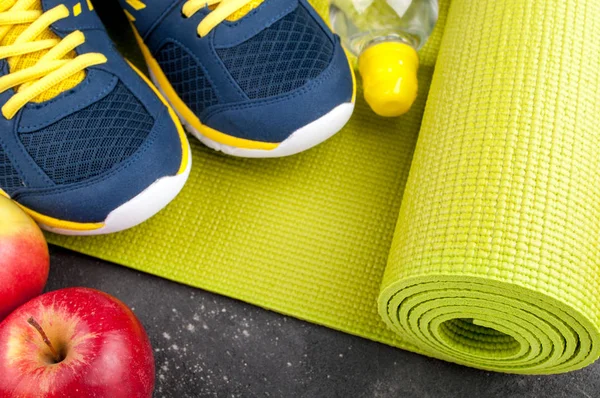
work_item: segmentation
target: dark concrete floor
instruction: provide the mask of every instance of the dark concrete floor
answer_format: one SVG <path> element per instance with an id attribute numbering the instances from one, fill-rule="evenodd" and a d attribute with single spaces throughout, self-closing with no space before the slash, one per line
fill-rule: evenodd
<path id="1" fill-rule="evenodd" d="M 360 397 L 447 398 L 453 397 L 492 398 L 540 397 L 557 398 L 600 398 L 600 363 L 570 374 L 540 377 L 528 377 L 484 372 L 428 358 L 267 311 L 241 302 L 192 288 L 61 249 L 52 246 L 51 273 L 47 289 L 52 290 L 74 286 L 84 286 L 99 289 L 115 296 L 132 308 L 146 328 L 155 351 L 156 369 L 156 397 Z"/>

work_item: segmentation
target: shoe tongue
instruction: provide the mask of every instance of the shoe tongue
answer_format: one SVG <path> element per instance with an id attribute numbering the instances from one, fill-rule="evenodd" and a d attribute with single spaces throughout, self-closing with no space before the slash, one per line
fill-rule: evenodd
<path id="1" fill-rule="evenodd" d="M 62 93 L 74 87 L 82 81 L 85 77 L 85 72 L 81 71 L 49 89 L 35 98 L 32 102 L 43 102 L 51 99 Z M 34 66 L 42 56 L 46 54 L 50 50 L 48 49 L 36 52 L 19 56 L 12 57 L 7 60 L 10 67 L 10 72 L 14 72 Z M 0 41 L 0 45 L 5 46 L 13 44 L 21 33 L 28 28 L 31 24 L 14 25 Z M 43 31 L 35 40 L 58 39 L 60 38 L 49 28 Z M 43 11 L 41 0 L 37 0 L 27 9 Z M 76 54 L 73 50 L 62 59 L 71 59 L 75 58 Z M 12 3 L 9 7 L 15 4 L 16 0 L 4 0 Z"/>
<path id="2" fill-rule="evenodd" d="M 229 21 L 236 21 L 242 18 L 246 15 L 251 11 L 261 5 L 264 1 L 265 0 L 252 0 L 252 1 L 243 7 L 238 10 L 226 19 Z"/>

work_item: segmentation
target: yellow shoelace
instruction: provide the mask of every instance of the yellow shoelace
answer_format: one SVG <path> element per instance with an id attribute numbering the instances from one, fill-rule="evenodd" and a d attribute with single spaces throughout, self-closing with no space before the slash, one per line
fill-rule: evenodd
<path id="1" fill-rule="evenodd" d="M 5 118 L 12 119 L 19 110 L 40 95 L 89 67 L 107 62 L 106 56 L 98 53 L 83 54 L 75 57 L 64 58 L 77 47 L 85 42 L 85 35 L 80 31 L 73 32 L 62 39 L 58 38 L 42 39 L 34 40 L 47 31 L 54 22 L 69 17 L 69 10 L 65 5 L 60 5 L 46 12 L 35 9 L 40 0 L 0 0 L 0 41 L 2 41 L 12 28 L 17 25 L 28 25 L 10 45 L 0 45 L 0 59 L 7 59 L 12 72 L 0 78 L 0 93 L 13 88 L 18 87 L 16 94 L 11 97 L 2 108 L 2 113 Z M 34 65 L 23 69 L 14 70 L 13 61 L 19 57 L 32 54 L 44 50 L 48 51 L 40 57 Z"/>
<path id="2" fill-rule="evenodd" d="M 230 19 L 237 20 L 254 8 L 258 7 L 264 0 L 188 0 L 182 10 L 184 15 L 189 18 L 201 9 L 205 7 L 211 7 L 216 6 L 201 22 L 198 27 L 198 36 L 203 37 L 210 33 L 215 27 L 224 21 Z"/>

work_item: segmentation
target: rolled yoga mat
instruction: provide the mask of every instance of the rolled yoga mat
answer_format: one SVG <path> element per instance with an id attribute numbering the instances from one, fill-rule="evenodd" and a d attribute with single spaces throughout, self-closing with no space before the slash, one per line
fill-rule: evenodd
<path id="1" fill-rule="evenodd" d="M 421 54 L 420 97 L 412 111 L 401 119 L 382 119 L 374 116 L 359 96 L 356 114 L 346 129 L 323 145 L 298 156 L 276 160 L 236 159 L 220 155 L 193 142 L 194 166 L 188 185 L 176 201 L 156 217 L 131 231 L 98 238 L 72 238 L 49 235 L 50 242 L 153 274 L 256 304 L 262 307 L 412 351 L 474 367 L 505 372 L 544 374 L 573 370 L 591 364 L 600 353 L 600 233 L 600 145 L 597 132 L 600 98 L 600 4 L 595 0 L 456 0 L 440 2 L 440 20 L 430 41 Z M 321 13 L 326 11 L 326 0 L 314 1 Z"/>
<path id="2" fill-rule="evenodd" d="M 599 128 L 600 106 L 600 3 L 596 1 L 514 0 L 510 1 L 455 1 L 452 5 L 404 197 L 379 300 L 379 313 L 393 329 L 436 357 L 486 369 L 523 373 L 555 373 L 579 368 L 593 362 L 600 353 L 600 132 Z"/>

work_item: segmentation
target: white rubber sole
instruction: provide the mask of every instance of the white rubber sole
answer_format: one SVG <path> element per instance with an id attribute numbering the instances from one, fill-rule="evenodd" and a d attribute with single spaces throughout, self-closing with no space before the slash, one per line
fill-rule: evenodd
<path id="1" fill-rule="evenodd" d="M 232 156 L 250 158 L 273 158 L 289 156 L 305 151 L 320 144 L 330 138 L 342 129 L 349 121 L 354 111 L 355 104 L 351 102 L 341 104 L 325 115 L 318 119 L 299 129 L 275 148 L 271 150 L 257 149 L 249 149 L 230 146 L 215 141 L 205 136 L 191 125 L 186 119 L 181 116 L 173 104 L 172 105 L 186 131 L 195 137 L 208 147 Z M 163 96 L 169 101 L 168 97 L 155 77 L 154 73 L 150 70 L 150 77 Z"/>
<path id="2" fill-rule="evenodd" d="M 330 138 L 342 129 L 350 119 L 354 110 L 354 103 L 344 103 L 335 108 L 327 114 L 296 131 L 273 150 L 249 149 L 234 147 L 222 144 L 210 139 L 203 135 L 182 119 L 182 123 L 186 129 L 190 133 L 208 147 L 232 156 L 251 158 L 272 158 L 290 156 L 305 151 L 318 145 Z"/>
<path id="3" fill-rule="evenodd" d="M 81 231 L 61 229 L 48 226 L 41 223 L 39 224 L 42 229 L 62 235 L 81 236 L 87 236 L 100 235 L 118 232 L 134 227 L 149 219 L 168 205 L 180 192 L 183 188 L 190 174 L 192 163 L 192 156 L 190 149 L 188 164 L 186 170 L 181 174 L 174 176 L 160 178 L 142 192 L 132 199 L 111 212 L 106 219 L 103 227 L 95 230 Z"/>

